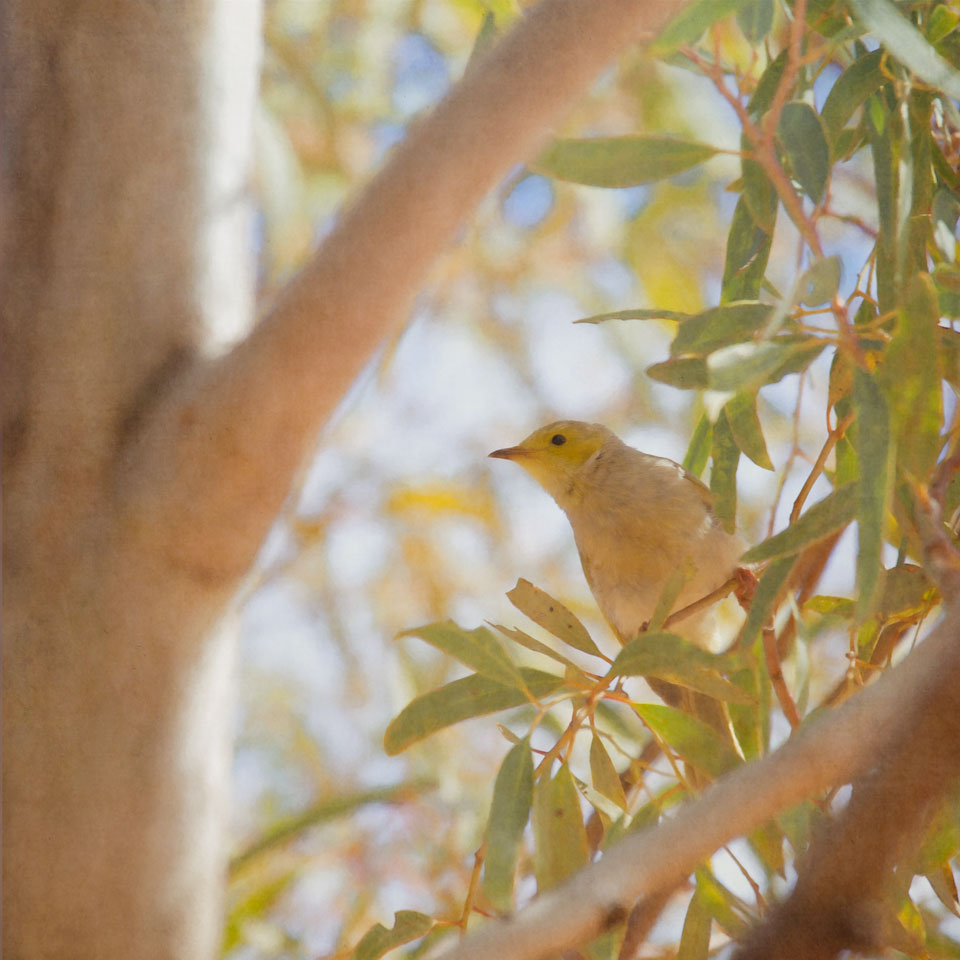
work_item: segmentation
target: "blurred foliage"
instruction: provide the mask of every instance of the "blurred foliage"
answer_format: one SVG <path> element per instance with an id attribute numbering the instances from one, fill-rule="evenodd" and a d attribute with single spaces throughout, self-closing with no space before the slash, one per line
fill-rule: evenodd
<path id="1" fill-rule="evenodd" d="M 648 52 L 629 55 L 572 112 L 554 144 L 497 189 L 437 269 L 405 334 L 387 348 L 322 439 L 322 448 L 265 549 L 241 619 L 243 650 L 235 824 L 226 951 L 236 957 L 377 956 L 406 943 L 415 954 L 485 916 L 509 913 L 732 767 L 768 752 L 818 708 L 836 703 L 906 653 L 939 601 L 924 565 L 917 499 L 943 492 L 948 515 L 960 502 L 960 483 L 950 483 L 960 378 L 960 273 L 955 256 L 960 206 L 960 34 L 956 12 L 934 1 L 694 1 Z M 438 99 L 464 67 L 479 36 L 507 27 L 523 5 L 462 0 L 268 0 L 258 175 L 263 295 L 284 283 L 415 115 Z M 720 611 L 727 652 L 704 652 L 668 632 L 643 634 L 618 650 L 587 592 L 564 518 L 525 478 L 488 473 L 483 455 L 557 415 L 604 421 L 637 446 L 707 472 L 720 516 L 746 533 L 761 577 L 747 619 Z M 699 958 L 742 934 L 785 887 L 833 797 L 817 797 L 714 856 L 676 897 L 651 935 L 652 949 Z M 897 913 L 904 931 L 896 949 L 913 956 L 960 956 L 955 865 L 960 833 L 955 809 L 935 823 Z M 667 680 L 722 702 L 732 733 L 729 741 L 684 711 L 656 703 L 643 679 Z M 584 956 L 615 957 L 618 937 L 603 937 Z"/>

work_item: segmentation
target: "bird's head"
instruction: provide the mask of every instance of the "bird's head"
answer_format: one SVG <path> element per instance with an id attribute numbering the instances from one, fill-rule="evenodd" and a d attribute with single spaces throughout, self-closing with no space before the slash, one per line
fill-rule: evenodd
<path id="1" fill-rule="evenodd" d="M 514 461 L 524 468 L 535 480 L 563 506 L 565 498 L 571 495 L 577 486 L 576 479 L 578 472 L 606 444 L 616 439 L 614 434 L 603 425 L 564 420 L 554 422 L 536 430 L 516 446 L 495 450 L 488 456 Z"/>

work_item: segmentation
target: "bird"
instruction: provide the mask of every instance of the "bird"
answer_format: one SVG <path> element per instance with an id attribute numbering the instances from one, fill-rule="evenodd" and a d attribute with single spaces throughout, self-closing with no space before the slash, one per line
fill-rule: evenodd
<path id="1" fill-rule="evenodd" d="M 666 585 L 676 570 L 683 570 L 685 579 L 673 607 L 674 612 L 718 589 L 739 571 L 737 561 L 747 546 L 738 534 L 727 532 L 713 512 L 709 487 L 680 465 L 666 458 L 646 454 L 624 443 L 615 433 L 601 424 L 559 419 L 536 430 L 517 445 L 492 451 L 488 456 L 517 463 L 551 496 L 566 515 L 572 529 L 585 577 L 602 614 L 622 644 L 633 639 L 648 626 Z M 679 621 L 671 630 L 704 647 L 710 647 L 714 630 L 712 613 L 707 610 Z"/>

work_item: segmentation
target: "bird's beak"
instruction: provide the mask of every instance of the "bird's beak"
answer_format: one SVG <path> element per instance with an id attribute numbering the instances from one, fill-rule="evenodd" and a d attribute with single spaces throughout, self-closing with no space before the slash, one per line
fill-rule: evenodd
<path id="1" fill-rule="evenodd" d="M 491 458 L 497 458 L 510 460 L 514 460 L 528 456 L 528 452 L 523 446 L 513 446 L 515 447 L 504 448 L 496 450 L 487 455 Z"/>

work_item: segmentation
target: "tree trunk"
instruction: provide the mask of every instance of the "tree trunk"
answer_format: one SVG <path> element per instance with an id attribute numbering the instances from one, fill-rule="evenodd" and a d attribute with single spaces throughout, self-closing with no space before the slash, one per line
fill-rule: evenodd
<path id="1" fill-rule="evenodd" d="M 168 0 L 162 4 L 12 0 L 3 10 L 3 450 L 4 576 L 3 609 L 3 953 L 7 958 L 209 958 L 218 944 L 228 731 L 229 645 L 213 627 L 235 579 L 187 562 L 121 503 L 117 455 L 149 402 L 196 356 L 247 330 L 252 304 L 248 177 L 259 60 L 258 0 Z"/>
<path id="2" fill-rule="evenodd" d="M 430 265 L 480 198 L 514 164 L 539 146 L 555 118 L 618 53 L 674 14 L 682 0 L 545 0 L 470 69 L 461 84 L 404 142 L 253 333 L 247 176 L 258 75 L 259 0 L 72 0 L 8 0 L 0 9 L 3 115 L 0 227 L 2 239 L 3 566 L 3 951 L 10 960 L 61 958 L 201 960 L 216 953 L 223 865 L 231 649 L 219 621 L 325 418 L 384 335 L 395 329 Z"/>

